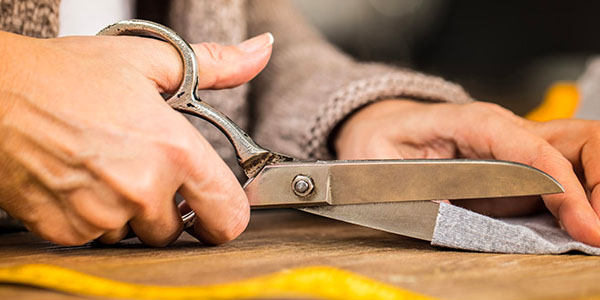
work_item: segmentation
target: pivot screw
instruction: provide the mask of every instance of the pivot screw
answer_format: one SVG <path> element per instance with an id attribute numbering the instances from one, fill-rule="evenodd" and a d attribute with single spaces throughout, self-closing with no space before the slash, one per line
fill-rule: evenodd
<path id="1" fill-rule="evenodd" d="M 292 184 L 292 188 L 294 192 L 297 196 L 304 197 L 308 195 L 312 192 L 314 188 L 314 184 L 312 179 L 308 176 L 304 175 L 298 175 L 293 179 Z"/>

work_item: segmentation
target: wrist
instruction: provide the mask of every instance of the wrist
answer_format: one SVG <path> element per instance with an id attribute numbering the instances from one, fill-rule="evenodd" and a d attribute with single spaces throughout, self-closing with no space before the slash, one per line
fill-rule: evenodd
<path id="1" fill-rule="evenodd" d="M 33 75 L 39 66 L 34 62 L 37 46 L 33 43 L 38 39 L 35 39 L 6 32 L 0 31 L 0 120 L 6 114 L 15 98 L 22 94 L 30 87 L 35 85 L 31 80 Z"/>
<path id="2" fill-rule="evenodd" d="M 375 102 L 365 106 L 355 111 L 339 124 L 334 134 L 331 138 L 331 144 L 336 153 L 340 153 L 343 148 L 353 140 L 358 139 L 366 139 L 376 128 L 369 128 L 375 125 L 373 121 L 381 119 L 388 115 L 398 114 L 398 112 L 408 111 L 424 105 L 428 105 L 415 100 L 405 99 L 388 99 Z"/>
<path id="3" fill-rule="evenodd" d="M 19 84 L 23 81 L 20 75 L 29 72 L 30 65 L 26 62 L 31 59 L 31 53 L 33 45 L 30 45 L 30 38 L 6 32 L 0 31 L 0 88 L 4 91 L 12 91 L 14 86 Z"/>

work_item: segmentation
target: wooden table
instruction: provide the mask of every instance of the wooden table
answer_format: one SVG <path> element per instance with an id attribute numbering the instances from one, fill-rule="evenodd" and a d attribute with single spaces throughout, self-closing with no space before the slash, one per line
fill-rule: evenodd
<path id="1" fill-rule="evenodd" d="M 424 294 L 445 299 L 571 299 L 587 296 L 600 295 L 600 258 L 578 254 L 562 255 L 516 255 L 475 253 L 435 248 L 425 242 L 318 217 L 293 210 L 253 211 L 251 224 L 245 233 L 233 242 L 217 247 L 202 245 L 185 234 L 172 246 L 160 249 L 149 248 L 132 241 L 109 247 L 86 246 L 78 247 L 59 247 L 43 241 L 27 233 L 0 234 L 0 267 L 28 263 L 45 263 L 66 267 L 102 277 L 136 283 L 164 285 L 194 285 L 224 283 L 274 272 L 287 268 L 318 265 L 329 265 L 361 274 L 374 279 Z M 0 299 L 78 299 L 75 297 L 34 288 L 0 285 Z"/>

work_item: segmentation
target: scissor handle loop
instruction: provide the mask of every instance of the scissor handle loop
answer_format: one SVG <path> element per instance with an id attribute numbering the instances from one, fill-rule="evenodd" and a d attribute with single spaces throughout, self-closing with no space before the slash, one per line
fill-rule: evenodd
<path id="1" fill-rule="evenodd" d="M 167 27 L 157 23 L 145 20 L 131 19 L 133 20 L 124 20 L 108 26 L 100 31 L 97 35 L 110 36 L 126 35 L 139 36 L 148 36 L 160 39 L 170 43 L 176 48 L 182 59 L 183 63 L 184 74 L 183 79 L 178 89 L 170 98 L 166 100 L 169 103 L 174 101 L 178 98 L 191 97 L 195 97 L 195 91 L 198 80 L 198 66 L 196 58 L 190 45 L 176 33 Z"/>
<path id="2" fill-rule="evenodd" d="M 196 56 L 191 46 L 175 32 L 169 28 L 160 24 L 149 21 L 133 19 L 118 22 L 101 30 L 97 35 L 122 35 L 151 36 L 168 42 L 176 48 L 182 59 L 184 72 L 182 82 L 177 91 L 166 100 L 169 105 L 178 111 L 199 117 L 208 121 L 222 131 L 235 149 L 239 164 L 249 178 L 254 177 L 262 168 L 267 157 L 272 156 L 272 152 L 259 146 L 235 123 L 222 113 L 197 97 L 196 93 L 199 73 Z"/>
<path id="3" fill-rule="evenodd" d="M 121 21 L 108 26 L 100 31 L 97 35 L 110 36 L 127 35 L 155 37 L 167 42 L 176 48 L 182 60 L 184 73 L 182 82 L 176 92 L 166 99 L 167 103 L 176 110 L 202 118 L 212 123 L 225 134 L 235 149 L 238 157 L 238 162 L 249 177 L 256 175 L 251 169 L 247 170 L 244 166 L 255 157 L 269 151 L 261 148 L 236 124 L 223 114 L 198 98 L 196 94 L 199 72 L 195 53 L 190 45 L 174 31 L 162 25 L 150 21 L 133 19 Z M 193 227 L 195 220 L 194 210 L 182 215 L 183 227 L 187 229 Z"/>
<path id="4" fill-rule="evenodd" d="M 196 95 L 199 73 L 197 59 L 192 47 L 174 31 L 167 27 L 151 21 L 133 19 L 118 22 L 101 30 L 97 35 L 111 36 L 126 35 L 155 37 L 167 42 L 176 48 L 182 60 L 184 73 L 182 82 L 176 92 L 166 100 L 169 105 L 178 111 L 199 117 L 208 121 L 221 130 L 229 140 L 236 152 L 238 163 L 249 178 L 254 178 L 264 166 L 270 163 L 295 160 L 291 157 L 264 149 L 258 145 L 235 123 L 225 115 L 202 100 Z M 191 228 L 195 222 L 195 213 L 191 211 L 182 216 L 184 228 Z"/>

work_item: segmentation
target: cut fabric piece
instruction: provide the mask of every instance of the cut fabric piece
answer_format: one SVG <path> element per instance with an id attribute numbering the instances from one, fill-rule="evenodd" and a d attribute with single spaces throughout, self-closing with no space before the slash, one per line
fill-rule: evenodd
<path id="1" fill-rule="evenodd" d="M 437 246 L 484 252 L 532 254 L 558 254 L 573 251 L 578 251 L 592 255 L 600 255 L 600 248 L 593 247 L 573 240 L 564 230 L 560 228 L 552 215 L 548 214 L 541 214 L 536 216 L 516 218 L 495 219 L 449 204 L 441 202 L 431 244 Z"/>

